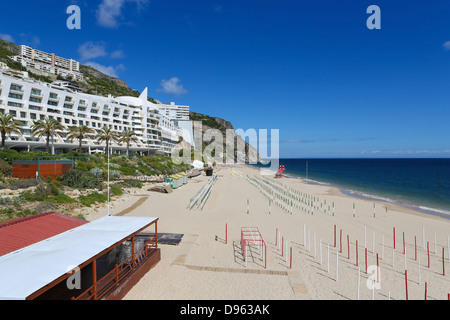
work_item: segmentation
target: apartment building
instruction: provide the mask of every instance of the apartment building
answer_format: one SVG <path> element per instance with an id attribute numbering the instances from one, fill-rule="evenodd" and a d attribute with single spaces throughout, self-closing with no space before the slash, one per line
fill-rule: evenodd
<path id="1" fill-rule="evenodd" d="M 6 141 L 6 147 L 27 150 L 45 150 L 46 137 L 38 138 L 32 136 L 31 128 L 35 120 L 48 118 L 55 119 L 66 127 L 84 125 L 98 131 L 105 126 L 109 126 L 119 133 L 128 130 L 134 130 L 139 141 L 131 143 L 130 152 L 141 152 L 147 154 L 169 154 L 179 141 L 180 135 L 180 130 L 173 118 L 168 117 L 159 109 L 159 105 L 147 101 L 147 88 L 143 91 L 140 97 L 106 97 L 93 95 L 72 91 L 59 86 L 28 79 L 23 79 L 6 76 L 0 72 L 0 112 L 12 114 L 15 119 L 22 122 L 24 130 L 22 135 L 12 134 Z M 79 141 L 70 141 L 66 138 L 61 136 L 55 136 L 52 142 L 57 152 L 68 151 L 78 148 Z M 82 148 L 91 153 L 100 150 L 105 151 L 106 145 L 97 141 L 92 134 L 82 141 Z M 111 147 L 113 153 L 123 153 L 126 149 L 126 143 L 112 142 Z"/>
<path id="2" fill-rule="evenodd" d="M 30 47 L 25 45 L 20 45 L 20 55 L 12 57 L 13 60 L 19 62 L 24 66 L 32 68 L 51 74 L 58 75 L 65 78 L 72 77 L 77 81 L 83 81 L 83 75 L 80 71 L 80 63 L 72 59 L 68 59 L 57 56 L 53 53 L 47 53 Z"/>

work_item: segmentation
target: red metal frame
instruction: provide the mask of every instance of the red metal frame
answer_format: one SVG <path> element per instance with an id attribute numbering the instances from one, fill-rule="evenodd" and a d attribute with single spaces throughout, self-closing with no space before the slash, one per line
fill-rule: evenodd
<path id="1" fill-rule="evenodd" d="M 260 248 L 264 250 L 264 261 L 265 265 L 264 268 L 267 268 L 267 247 L 265 242 L 258 228 L 256 227 L 242 227 L 241 230 L 241 244 L 242 252 L 244 257 L 244 261 L 246 262 L 247 248 L 252 246 Z"/>

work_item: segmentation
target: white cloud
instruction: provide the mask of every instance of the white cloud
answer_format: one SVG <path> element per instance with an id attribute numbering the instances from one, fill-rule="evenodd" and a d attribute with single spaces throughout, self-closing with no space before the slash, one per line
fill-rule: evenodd
<path id="1" fill-rule="evenodd" d="M 105 46 L 103 42 L 99 42 L 95 43 L 91 41 L 88 41 L 80 46 L 78 50 L 78 52 L 80 55 L 80 60 L 85 61 L 101 57 L 104 57 L 108 55 L 106 51 Z"/>
<path id="2" fill-rule="evenodd" d="M 10 35 L 8 34 L 4 34 L 0 33 L 0 39 L 10 42 L 14 42 L 14 38 Z"/>
<path id="3" fill-rule="evenodd" d="M 158 89 L 158 92 L 162 92 L 168 94 L 180 95 L 189 92 L 182 86 L 184 85 L 179 84 L 180 80 L 176 77 L 173 77 L 168 80 L 162 80 L 161 83 L 161 87 L 163 88 Z"/>
<path id="4" fill-rule="evenodd" d="M 103 73 L 109 76 L 113 77 L 118 78 L 118 73 L 124 71 L 125 69 L 124 65 L 122 64 L 120 64 L 116 66 L 106 66 L 95 62 L 89 61 L 91 62 L 84 63 L 88 66 L 90 66 Z"/>
<path id="5" fill-rule="evenodd" d="M 103 0 L 100 4 L 97 9 L 97 21 L 99 25 L 108 28 L 117 28 L 121 22 L 119 20 L 123 19 L 123 15 L 122 13 L 125 3 L 136 3 L 138 11 L 142 10 L 143 6 L 148 3 L 148 0 Z"/>
<path id="6" fill-rule="evenodd" d="M 115 50 L 117 51 L 113 51 L 110 55 L 111 58 L 116 59 L 121 59 L 125 57 L 125 55 L 123 51 L 121 50 Z"/>
<path id="7" fill-rule="evenodd" d="M 443 45 L 443 47 L 445 50 L 450 51 L 450 41 L 446 41 Z"/>

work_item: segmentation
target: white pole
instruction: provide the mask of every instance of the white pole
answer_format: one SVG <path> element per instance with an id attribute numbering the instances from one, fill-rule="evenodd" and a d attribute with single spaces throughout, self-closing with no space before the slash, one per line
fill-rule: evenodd
<path id="1" fill-rule="evenodd" d="M 308 251 L 311 252 L 311 241 L 310 232 L 310 228 L 308 228 Z"/>
<path id="2" fill-rule="evenodd" d="M 286 264 L 288 262 L 288 258 L 289 252 L 288 248 L 289 244 L 287 240 L 285 241 L 286 245 Z"/>
<path id="3" fill-rule="evenodd" d="M 339 252 L 340 251 L 336 250 L 336 282 L 338 282 L 338 264 Z"/>
<path id="4" fill-rule="evenodd" d="M 382 261 L 384 258 L 384 234 L 382 237 Z"/>
<path id="5" fill-rule="evenodd" d="M 329 265 L 330 267 L 329 258 L 329 254 L 330 256 L 329 251 L 329 245 L 328 243 L 327 256 L 327 271 L 329 274 Z"/>
<path id="6" fill-rule="evenodd" d="M 406 271 L 407 269 L 407 258 L 406 249 L 406 245 L 405 247 L 404 262 L 404 267 Z"/>
<path id="7" fill-rule="evenodd" d="M 419 252 L 418 259 L 418 283 L 421 284 L 420 268 L 420 254 Z"/>
<path id="8" fill-rule="evenodd" d="M 375 285 L 375 281 L 376 280 L 372 279 L 372 300 L 374 300 L 374 295 Z"/>
<path id="9" fill-rule="evenodd" d="M 366 226 L 364 226 L 364 248 L 367 248 L 366 241 L 366 233 L 367 229 L 366 231 Z"/>
<path id="10" fill-rule="evenodd" d="M 357 300 L 360 300 L 360 267 L 358 267 L 358 271 L 357 286 Z"/>
<path id="11" fill-rule="evenodd" d="M 395 251 L 393 248 L 392 253 L 392 267 L 394 267 L 395 263 Z"/>
<path id="12" fill-rule="evenodd" d="M 108 208 L 108 216 L 112 215 L 110 213 L 110 148 L 109 146 L 107 151 L 108 163 L 108 183 L 107 192 Z"/>
<path id="13" fill-rule="evenodd" d="M 313 236 L 314 238 L 314 258 L 316 258 L 316 236 L 315 232 Z"/>
<path id="14" fill-rule="evenodd" d="M 322 266 L 323 265 L 322 260 L 322 242 L 320 238 L 320 265 Z"/>
<path id="15" fill-rule="evenodd" d="M 390 290 L 388 293 L 388 300 L 391 300 Z"/>

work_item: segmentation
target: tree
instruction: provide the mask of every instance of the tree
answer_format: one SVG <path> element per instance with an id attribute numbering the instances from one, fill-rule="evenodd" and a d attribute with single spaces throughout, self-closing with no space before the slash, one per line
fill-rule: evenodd
<path id="1" fill-rule="evenodd" d="M 104 126 L 100 131 L 95 137 L 99 143 L 103 142 L 104 140 L 106 143 L 106 150 L 108 154 L 109 152 L 109 145 L 111 141 L 117 141 L 119 140 L 119 136 L 116 131 L 114 131 L 110 128 L 112 127 Z"/>
<path id="2" fill-rule="evenodd" d="M 23 129 L 22 128 L 23 124 L 19 121 L 14 119 L 14 117 L 10 114 L 6 114 L 0 113 L 0 129 L 2 142 L 1 143 L 3 149 L 5 147 L 6 135 L 10 135 L 11 133 L 22 134 Z"/>
<path id="3" fill-rule="evenodd" d="M 55 119 L 49 119 L 47 116 L 44 120 L 40 120 L 34 121 L 31 128 L 32 132 L 32 137 L 36 137 L 40 138 L 45 135 L 46 137 L 46 152 L 49 153 L 50 147 L 50 137 L 54 134 L 61 136 L 65 135 L 64 131 L 65 127 Z"/>
<path id="4" fill-rule="evenodd" d="M 95 133 L 94 129 L 88 127 L 84 125 L 79 125 L 81 126 L 74 126 L 69 128 L 69 130 L 67 138 L 72 141 L 72 140 L 77 139 L 79 140 L 79 151 L 81 154 L 82 150 L 82 141 L 88 134 L 92 134 Z"/>
<path id="5" fill-rule="evenodd" d="M 129 152 L 130 142 L 137 142 L 138 140 L 138 139 L 135 132 L 132 130 L 124 130 L 120 136 L 120 142 L 126 142 L 127 144 L 127 156 L 129 156 Z"/>

